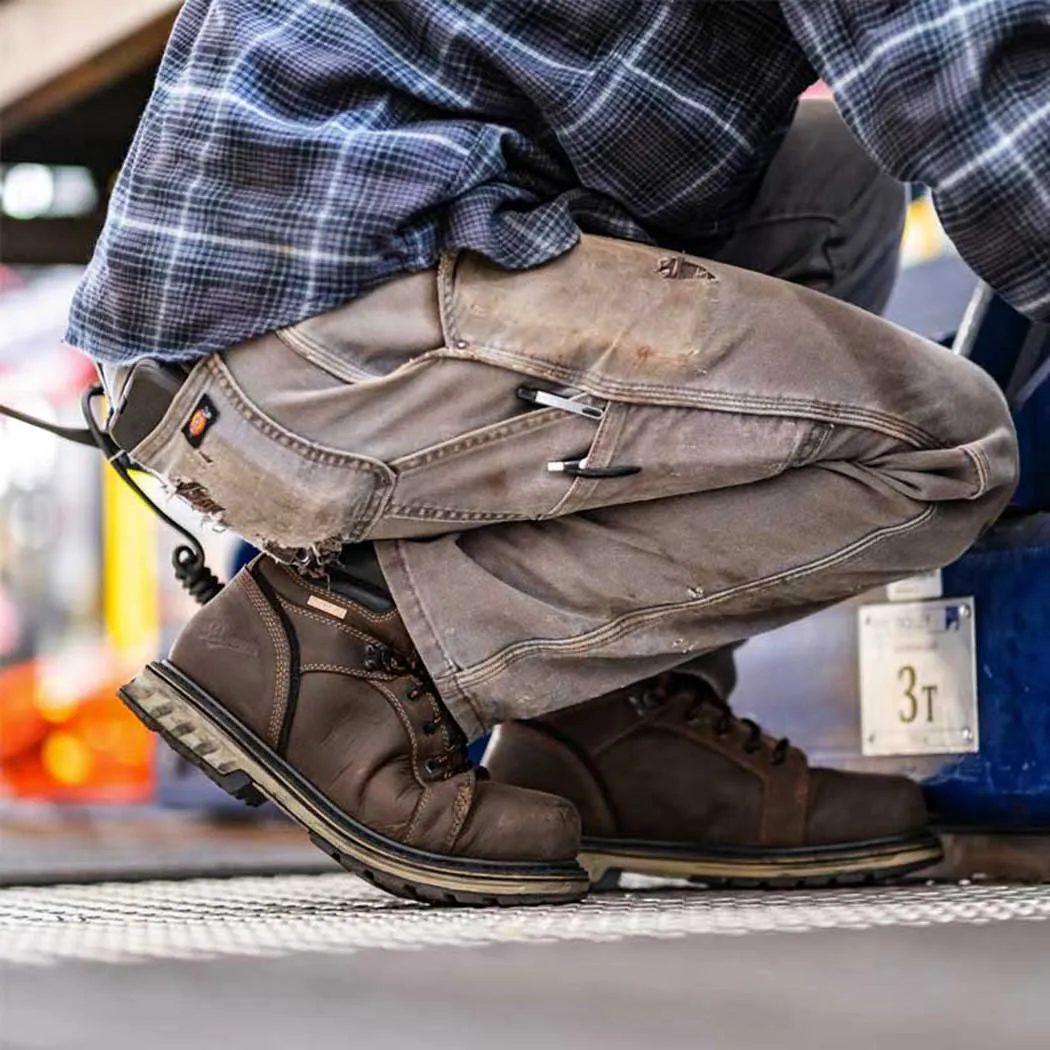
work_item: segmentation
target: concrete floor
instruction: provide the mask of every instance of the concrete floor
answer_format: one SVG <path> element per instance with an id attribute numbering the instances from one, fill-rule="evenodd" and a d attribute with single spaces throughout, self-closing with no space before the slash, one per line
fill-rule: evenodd
<path id="1" fill-rule="evenodd" d="M 0 1046 L 7 1050 L 216 1047 L 258 1050 L 329 1047 L 517 1050 L 526 1047 L 683 1047 L 734 1050 L 919 1047 L 931 1050 L 1045 1050 L 1050 1019 L 1050 887 L 940 886 L 762 895 L 646 888 L 596 897 L 579 906 L 501 911 L 431 909 L 390 899 L 344 874 L 3 890 L 0 894 Z"/>

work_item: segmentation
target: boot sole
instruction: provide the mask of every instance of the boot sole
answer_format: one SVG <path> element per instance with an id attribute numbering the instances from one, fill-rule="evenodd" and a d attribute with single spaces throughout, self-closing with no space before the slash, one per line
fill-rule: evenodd
<path id="1" fill-rule="evenodd" d="M 617 889 L 620 874 L 627 873 L 688 880 L 718 888 L 751 889 L 821 888 L 830 886 L 888 882 L 937 863 L 944 858 L 941 843 L 932 833 L 924 832 L 914 835 L 829 846 L 778 850 L 702 849 L 669 843 L 616 840 L 584 839 L 578 859 L 591 875 L 592 889 Z"/>
<path id="2" fill-rule="evenodd" d="M 152 663 L 117 692 L 125 705 L 169 746 L 229 794 L 253 807 L 269 799 L 306 830 L 314 843 L 347 870 L 398 897 L 435 904 L 479 906 L 570 903 L 582 899 L 590 889 L 587 874 L 575 861 L 545 862 L 502 862 L 449 857 L 405 846 L 374 831 L 345 814 L 275 752 L 203 690 L 166 661 Z"/>

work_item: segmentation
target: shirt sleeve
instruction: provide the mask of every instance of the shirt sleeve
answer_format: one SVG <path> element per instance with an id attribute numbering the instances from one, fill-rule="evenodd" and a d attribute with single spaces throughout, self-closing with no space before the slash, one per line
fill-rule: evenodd
<path id="1" fill-rule="evenodd" d="M 970 266 L 1018 309 L 1034 319 L 1050 320 L 1050 2 L 1035 0 L 781 0 L 785 18 L 812 65 L 829 86 L 847 123 L 873 156 L 896 178 L 928 184 L 944 227 Z"/>

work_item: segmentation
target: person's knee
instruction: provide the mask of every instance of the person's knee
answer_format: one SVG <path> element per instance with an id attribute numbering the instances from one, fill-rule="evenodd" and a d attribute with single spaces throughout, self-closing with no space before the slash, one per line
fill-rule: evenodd
<path id="1" fill-rule="evenodd" d="M 1019 450 L 1015 428 L 1006 398 L 996 382 L 985 370 L 965 359 L 953 358 L 953 383 L 945 386 L 948 393 L 944 409 L 951 432 L 958 435 L 957 445 L 971 459 L 978 486 L 971 500 L 976 518 L 996 517 L 1008 502 L 1016 487 L 1019 475 Z M 989 521 L 982 521 L 978 526 L 981 531 Z M 983 511 L 977 507 L 978 503 L 987 509 Z"/>
<path id="2" fill-rule="evenodd" d="M 903 538 L 910 558 L 921 552 L 919 561 L 927 567 L 944 566 L 958 559 L 996 522 L 1008 505 L 1017 483 L 1019 460 L 1016 436 L 1009 409 L 1000 389 L 987 373 L 966 360 L 949 357 L 937 398 L 935 414 L 927 420 L 933 424 L 928 436 L 934 445 L 895 457 L 889 472 L 925 505 L 928 526 Z"/>
<path id="3" fill-rule="evenodd" d="M 964 550 L 997 518 L 1009 501 L 1017 483 L 1019 458 L 1016 435 L 1007 402 L 991 375 L 972 363 L 940 348 L 927 347 L 911 357 L 912 369 L 902 368 L 897 373 L 896 422 L 901 431 L 910 430 L 909 436 L 875 460 L 886 484 L 938 518 L 936 532 L 946 560 Z"/>

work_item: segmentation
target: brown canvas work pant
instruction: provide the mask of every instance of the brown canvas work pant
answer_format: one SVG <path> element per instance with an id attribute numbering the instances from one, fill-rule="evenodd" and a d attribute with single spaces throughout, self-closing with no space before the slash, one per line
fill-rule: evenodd
<path id="1" fill-rule="evenodd" d="M 447 256 L 437 270 L 401 278 L 342 308 L 228 350 L 197 365 L 158 427 L 133 454 L 251 541 L 284 554 L 334 551 L 343 543 L 372 539 L 396 604 L 447 705 L 469 735 L 478 735 L 500 720 L 538 715 L 684 664 L 728 688 L 732 670 L 726 647 L 866 589 L 953 560 L 1002 511 L 1016 480 L 1016 446 L 1007 408 L 995 384 L 976 366 L 859 308 L 881 309 L 893 279 L 903 191 L 874 168 L 827 104 L 803 107 L 744 224 L 714 260 L 590 236 L 563 257 L 529 272 L 508 272 L 469 252 Z M 184 439 L 185 420 L 205 393 L 219 413 L 200 448 Z"/>

